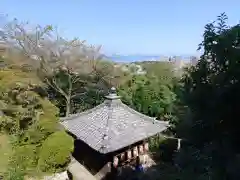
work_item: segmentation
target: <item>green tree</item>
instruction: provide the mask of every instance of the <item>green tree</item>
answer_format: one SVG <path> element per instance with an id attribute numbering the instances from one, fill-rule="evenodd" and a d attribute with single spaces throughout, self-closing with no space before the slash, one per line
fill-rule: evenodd
<path id="1" fill-rule="evenodd" d="M 171 84 L 167 85 L 163 82 L 162 83 L 162 79 L 156 76 L 144 75 L 135 75 L 120 87 L 120 95 L 124 96 L 123 97 L 123 102 L 124 102 L 140 112 L 141 112 L 149 116 L 155 117 L 158 119 L 170 120 L 172 118 L 171 116 L 173 109 L 173 104 L 176 98 L 176 96 L 172 89 Z"/>
<path id="2" fill-rule="evenodd" d="M 190 179 L 239 179 L 240 175 L 238 171 L 240 165 L 239 156 L 240 151 L 239 140 L 238 119 L 239 115 L 238 104 L 240 100 L 239 92 L 240 84 L 240 75 L 239 66 L 240 52 L 239 43 L 240 25 L 230 26 L 226 25 L 227 17 L 225 14 L 221 14 L 215 23 L 210 23 L 205 26 L 205 31 L 203 35 L 203 42 L 199 45 L 203 52 L 201 58 L 196 67 L 190 67 L 184 78 L 184 101 L 188 107 L 188 114 L 183 122 L 185 126 L 181 135 L 185 139 L 191 144 L 182 149 L 182 152 L 177 156 L 180 167 L 188 173 L 194 172 L 194 176 Z"/>
<path id="3" fill-rule="evenodd" d="M 141 65 L 146 72 L 146 76 L 150 76 L 151 77 L 153 76 L 160 80 L 162 85 L 167 85 L 172 84 L 172 80 L 175 78 L 176 74 L 174 72 L 174 64 L 172 62 L 150 61 L 147 61 L 143 62 L 137 63 Z"/>
<path id="4" fill-rule="evenodd" d="M 2 114 L 0 118 L 0 129 L 1 133 L 9 137 L 12 152 L 8 158 L 8 172 L 6 172 L 6 179 L 10 172 L 15 172 L 18 174 L 35 174 L 38 170 L 39 151 L 46 140 L 53 134 L 59 131 L 59 125 L 58 110 L 39 89 L 44 88 L 44 85 L 34 73 L 24 72 L 20 69 L 11 67 L 6 67 L 0 70 L 0 110 Z M 65 143 L 70 144 L 64 152 L 64 157 L 69 156 L 72 150 L 73 143 L 71 139 L 67 134 L 62 132 L 61 137 L 65 136 L 66 140 Z M 56 149 L 52 148 L 51 152 L 62 154 L 58 147 Z M 67 163 L 68 158 L 64 159 Z"/>

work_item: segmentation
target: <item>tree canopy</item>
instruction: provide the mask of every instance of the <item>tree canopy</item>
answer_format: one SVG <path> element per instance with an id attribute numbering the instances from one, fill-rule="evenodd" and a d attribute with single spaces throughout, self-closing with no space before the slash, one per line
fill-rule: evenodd
<path id="1" fill-rule="evenodd" d="M 204 50 L 200 60 L 196 66 L 189 68 L 183 79 L 184 87 L 184 102 L 188 107 L 188 111 L 183 122 L 184 128 L 182 128 L 181 137 L 187 140 L 191 145 L 183 148 L 178 158 L 178 162 L 186 173 L 192 173 L 194 179 L 239 179 L 239 173 L 235 170 L 240 168 L 239 153 L 240 153 L 239 142 L 238 121 L 239 111 L 238 109 L 240 80 L 239 67 L 239 60 L 240 56 L 239 41 L 240 25 L 231 26 L 227 25 L 227 16 L 221 13 L 216 22 L 205 25 L 205 31 L 203 35 L 203 41 L 198 48 Z"/>
<path id="2" fill-rule="evenodd" d="M 0 110 L 2 114 L 0 117 L 1 137 L 5 136 L 6 146 L 13 150 L 5 160 L 6 162 L 6 167 L 4 172 L 0 172 L 6 179 L 10 178 L 8 173 L 12 174 L 14 172 L 19 173 L 23 175 L 30 174 L 34 175 L 35 172 L 40 172 L 41 148 L 46 141 L 53 136 L 58 136 L 59 132 L 62 132 L 61 137 L 61 142 L 69 144 L 66 148 L 64 157 L 68 157 L 64 159 L 65 163 L 68 161 L 72 150 L 73 150 L 73 142 L 71 137 L 64 132 L 59 130 L 59 125 L 58 110 L 48 99 L 45 94 L 40 92 L 40 88 L 44 92 L 44 84 L 32 73 L 23 72 L 21 69 L 9 67 L 5 67 L 0 70 Z M 51 151 L 63 155 L 61 149 L 53 147 L 52 147 Z M 55 171 L 64 164 L 62 161 L 58 164 L 59 165 L 51 168 Z M 55 163 L 60 162 L 55 159 Z M 59 143 L 55 141 L 55 143 Z"/>

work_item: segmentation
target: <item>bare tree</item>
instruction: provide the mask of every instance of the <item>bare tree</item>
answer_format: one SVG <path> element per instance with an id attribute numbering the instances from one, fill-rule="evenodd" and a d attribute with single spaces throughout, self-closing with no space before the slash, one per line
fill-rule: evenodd
<path id="1" fill-rule="evenodd" d="M 66 116 L 69 116 L 71 111 L 71 101 L 73 98 L 80 97 L 87 92 L 82 91 L 82 92 L 77 91 L 73 88 L 74 84 L 78 83 L 82 80 L 79 75 L 80 74 L 88 73 L 90 75 L 97 72 L 97 68 L 98 60 L 101 59 L 100 51 L 100 47 L 89 46 L 83 41 L 78 40 L 77 38 L 72 40 L 67 40 L 61 37 L 53 27 L 49 25 L 44 27 L 38 26 L 34 28 L 29 29 L 30 25 L 27 23 L 20 23 L 15 18 L 12 22 L 5 24 L 1 31 L 0 35 L 1 41 L 4 41 L 8 46 L 17 50 L 20 52 L 23 52 L 26 57 L 31 60 L 31 64 L 33 68 L 37 71 L 38 76 L 50 87 L 58 93 L 59 93 L 64 97 L 66 105 Z M 63 72 L 67 76 L 66 81 L 67 87 L 62 87 L 56 75 L 57 75 L 59 71 Z M 105 76 L 101 74 L 102 77 Z"/>

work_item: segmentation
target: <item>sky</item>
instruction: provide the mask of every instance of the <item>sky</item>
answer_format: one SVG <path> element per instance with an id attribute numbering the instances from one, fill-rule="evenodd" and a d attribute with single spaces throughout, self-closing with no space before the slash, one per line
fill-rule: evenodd
<path id="1" fill-rule="evenodd" d="M 197 53 L 197 45 L 201 42 L 205 24 L 215 20 L 219 14 L 225 11 L 229 18 L 229 24 L 234 24 L 239 23 L 240 17 L 240 1 L 236 0 L 166 0 L 73 0 L 41 0 L 37 1 L 1 0 L 0 12 L 3 16 L 7 14 L 10 18 L 16 18 L 21 21 L 28 21 L 32 24 L 46 25 L 50 24 L 58 27 L 60 34 L 65 37 L 70 38 L 77 37 L 82 40 L 86 40 L 88 43 L 103 46 L 103 52 L 107 54 L 117 53 L 120 54 L 171 55 L 192 55 Z"/>

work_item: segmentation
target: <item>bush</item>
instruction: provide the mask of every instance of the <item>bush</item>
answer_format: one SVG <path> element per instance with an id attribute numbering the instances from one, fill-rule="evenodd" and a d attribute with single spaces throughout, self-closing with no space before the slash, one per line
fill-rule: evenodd
<path id="1" fill-rule="evenodd" d="M 0 71 L 0 110 L 2 114 L 0 117 L 0 131 L 4 136 L 0 135 L 0 176 L 5 173 L 11 175 L 10 171 L 15 173 L 17 177 L 19 174 L 28 175 L 34 175 L 37 173 L 41 173 L 39 167 L 45 170 L 46 173 L 56 171 L 53 169 L 49 168 L 49 166 L 53 167 L 64 167 L 69 159 L 70 152 L 73 148 L 73 140 L 64 132 L 59 132 L 59 125 L 58 110 L 46 97 L 42 96 L 35 91 L 36 87 L 44 90 L 44 86 L 40 80 L 32 76 L 32 74 L 24 72 L 19 69 L 11 69 L 6 67 Z M 2 137 L 10 137 L 9 143 L 5 143 L 6 140 Z M 10 176 L 5 179 L 11 179 Z"/>
<path id="2" fill-rule="evenodd" d="M 70 155 L 73 150 L 74 146 L 73 145 L 73 138 L 67 134 L 63 131 L 58 131 L 60 132 L 56 132 L 51 135 L 44 141 L 40 151 L 38 163 L 39 168 L 43 171 L 48 171 L 48 172 L 52 171 L 56 171 L 61 169 L 64 168 L 69 161 L 70 159 Z"/>
<path id="3" fill-rule="evenodd" d="M 24 173 L 20 170 L 17 168 L 12 168 L 8 169 L 8 170 L 3 177 L 4 180 L 24 180 Z"/>
<path id="4" fill-rule="evenodd" d="M 37 163 L 37 147 L 34 145 L 25 145 L 23 146 L 19 146 L 15 147 L 14 152 L 14 154 L 11 159 L 11 167 L 17 167 L 23 171 L 21 172 L 29 172 L 35 168 Z"/>
<path id="5" fill-rule="evenodd" d="M 165 162 L 172 162 L 173 157 L 175 152 L 177 149 L 177 139 L 173 139 L 161 137 L 156 136 L 156 137 L 151 138 L 149 142 L 150 142 L 150 147 L 151 153 L 152 151 L 155 156 L 155 158 Z"/>

